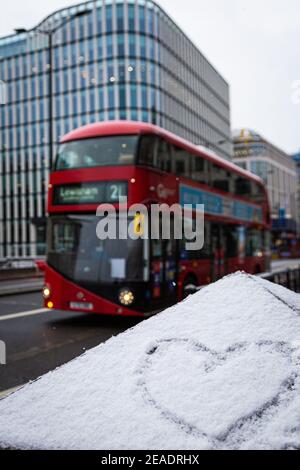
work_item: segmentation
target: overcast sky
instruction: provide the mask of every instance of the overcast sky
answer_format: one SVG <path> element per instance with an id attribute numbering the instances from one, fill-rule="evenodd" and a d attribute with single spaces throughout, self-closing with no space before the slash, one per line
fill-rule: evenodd
<path id="1" fill-rule="evenodd" d="M 232 128 L 249 127 L 254 129 L 288 152 L 300 151 L 300 0 L 204 0 L 157 0 L 189 36 L 228 81 L 231 88 Z M 1 0 L 0 36 L 10 34 L 15 27 L 32 27 L 43 18 L 55 10 L 79 2 L 67 0 Z"/>

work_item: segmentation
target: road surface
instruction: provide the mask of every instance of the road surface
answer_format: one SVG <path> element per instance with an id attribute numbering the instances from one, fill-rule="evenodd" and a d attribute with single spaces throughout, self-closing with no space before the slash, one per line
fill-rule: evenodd
<path id="1" fill-rule="evenodd" d="M 141 320 L 115 317 L 110 317 L 55 311 L 45 311 L 42 307 L 42 298 L 40 293 L 29 293 L 17 295 L 0 297 L 0 340 L 5 341 L 7 352 L 6 365 L 0 365 L 0 397 L 3 396 L 3 392 L 17 387 L 37 378 L 44 373 L 48 372 L 82 354 L 86 350 L 92 348 L 114 336 L 137 324 Z"/>

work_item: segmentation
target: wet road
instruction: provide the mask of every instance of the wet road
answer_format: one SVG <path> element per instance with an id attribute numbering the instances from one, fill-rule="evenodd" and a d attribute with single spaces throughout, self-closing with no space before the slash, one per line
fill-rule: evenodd
<path id="1" fill-rule="evenodd" d="M 82 354 L 86 350 L 97 345 L 137 324 L 141 320 L 116 317 L 111 317 L 56 311 L 44 311 L 42 307 L 42 298 L 40 293 L 32 293 L 0 297 L 0 339 L 6 343 L 6 365 L 0 365 L 0 392 L 22 385 L 59 366 Z"/>

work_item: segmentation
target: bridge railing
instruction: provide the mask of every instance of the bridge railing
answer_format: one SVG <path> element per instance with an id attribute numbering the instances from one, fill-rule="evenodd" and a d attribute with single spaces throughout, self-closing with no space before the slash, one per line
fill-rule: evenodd
<path id="1" fill-rule="evenodd" d="M 287 268 L 275 271 L 271 273 L 265 273 L 260 275 L 260 277 L 274 283 L 285 287 L 297 293 L 300 293 L 300 266 L 293 268 Z"/>
<path id="2" fill-rule="evenodd" d="M 44 275 L 45 265 L 45 261 L 42 259 L 20 259 L 14 258 L 12 259 L 6 259 L 4 260 L 0 259 L 0 281 L 7 281 L 11 279 L 22 279 L 28 277 L 41 277 Z"/>

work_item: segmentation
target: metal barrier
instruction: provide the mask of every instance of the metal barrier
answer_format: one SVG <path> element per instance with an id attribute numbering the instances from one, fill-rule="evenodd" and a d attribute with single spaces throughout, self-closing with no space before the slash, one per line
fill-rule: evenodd
<path id="1" fill-rule="evenodd" d="M 20 279 L 31 278 L 40 278 L 44 276 L 45 266 L 45 261 L 41 259 L 11 259 L 1 260 L 0 258 L 0 282 Z"/>
<path id="2" fill-rule="evenodd" d="M 274 273 L 268 273 L 260 275 L 260 277 L 274 283 L 285 287 L 297 293 L 300 293 L 300 266 L 296 268 L 291 268 L 283 270 L 272 272 Z"/>

